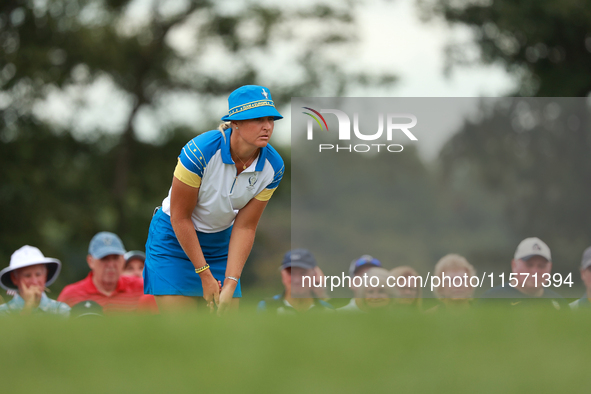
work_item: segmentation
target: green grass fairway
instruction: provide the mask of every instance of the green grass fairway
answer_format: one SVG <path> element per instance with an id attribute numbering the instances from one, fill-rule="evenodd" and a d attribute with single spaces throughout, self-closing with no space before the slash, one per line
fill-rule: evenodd
<path id="1" fill-rule="evenodd" d="M 223 318 L 206 315 L 93 318 L 65 321 L 37 317 L 2 319 L 0 326 L 0 373 L 4 393 L 253 393 L 331 393 L 406 392 L 525 393 L 590 392 L 588 372 L 591 314 L 529 310 L 511 311 L 491 309 L 480 309 L 461 314 L 417 314 L 367 315 L 259 316 L 247 311 Z"/>

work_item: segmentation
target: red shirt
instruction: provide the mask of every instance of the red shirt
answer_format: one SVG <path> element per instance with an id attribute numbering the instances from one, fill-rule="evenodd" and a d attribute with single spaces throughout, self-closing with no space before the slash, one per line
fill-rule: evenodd
<path id="1" fill-rule="evenodd" d="M 143 282 L 141 278 L 130 276 L 120 276 L 115 290 L 111 295 L 107 296 L 98 290 L 92 280 L 93 274 L 91 271 L 86 278 L 80 281 L 67 286 L 63 289 L 58 298 L 58 301 L 63 302 L 71 306 L 83 301 L 91 300 L 102 306 L 105 314 L 113 314 L 140 311 L 144 311 L 157 312 L 157 307 L 153 296 L 149 295 L 144 295 Z"/>

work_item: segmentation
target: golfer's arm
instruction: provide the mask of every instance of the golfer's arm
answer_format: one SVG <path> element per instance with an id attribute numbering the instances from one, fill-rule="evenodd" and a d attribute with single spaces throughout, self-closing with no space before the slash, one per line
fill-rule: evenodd
<path id="1" fill-rule="evenodd" d="M 256 199 L 252 199 L 245 207 L 240 210 L 236 217 L 232 231 L 229 246 L 228 260 L 226 270 L 226 277 L 231 277 L 240 278 L 245 263 L 251 251 L 254 242 L 257 225 L 268 201 L 260 201 Z M 224 287 L 229 286 L 236 288 L 236 281 L 226 279 L 224 283 Z"/>
<path id="2" fill-rule="evenodd" d="M 205 265 L 206 261 L 203 255 L 191 217 L 193 211 L 197 203 L 198 198 L 199 188 L 195 188 L 185 184 L 175 177 L 173 177 L 170 206 L 171 222 L 174 231 L 179 243 L 195 267 L 199 268 Z"/>

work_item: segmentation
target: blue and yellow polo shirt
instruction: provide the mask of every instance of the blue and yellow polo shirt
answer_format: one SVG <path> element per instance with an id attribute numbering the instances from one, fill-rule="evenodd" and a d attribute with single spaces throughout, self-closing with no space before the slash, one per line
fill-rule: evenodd
<path id="1" fill-rule="evenodd" d="M 195 229 L 200 232 L 211 233 L 222 231 L 230 227 L 233 223 L 238 211 L 242 208 L 253 198 L 263 201 L 268 201 L 282 179 L 284 171 L 284 164 L 282 159 L 275 149 L 269 144 L 260 150 L 258 158 L 246 169 L 238 175 L 230 153 L 230 139 L 232 130 L 228 129 L 223 132 L 216 130 L 206 132 L 189 141 L 183 148 L 179 156 L 174 176 L 182 182 L 188 185 L 199 189 L 198 201 L 192 215 L 192 219 Z M 162 203 L 163 212 L 170 215 L 170 190 L 168 195 Z"/>

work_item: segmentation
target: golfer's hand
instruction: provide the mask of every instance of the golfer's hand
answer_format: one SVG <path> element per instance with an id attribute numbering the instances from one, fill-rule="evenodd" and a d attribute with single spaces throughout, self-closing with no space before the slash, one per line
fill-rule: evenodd
<path id="1" fill-rule="evenodd" d="M 215 279 L 209 270 L 206 270 L 207 274 L 204 274 L 201 278 L 203 290 L 203 297 L 206 301 L 210 311 L 214 311 L 214 302 L 216 306 L 219 304 L 220 292 L 221 283 Z"/>
<path id="2" fill-rule="evenodd" d="M 230 286 L 224 285 L 220 294 L 219 302 L 218 307 L 218 312 L 217 310 L 218 316 L 225 315 L 231 308 L 234 290 L 234 288 L 230 288 Z"/>
<path id="3" fill-rule="evenodd" d="M 223 285 L 218 306 L 218 316 L 221 316 L 227 313 L 233 307 L 232 302 L 234 293 L 237 286 L 237 282 L 233 280 L 226 278 Z"/>

